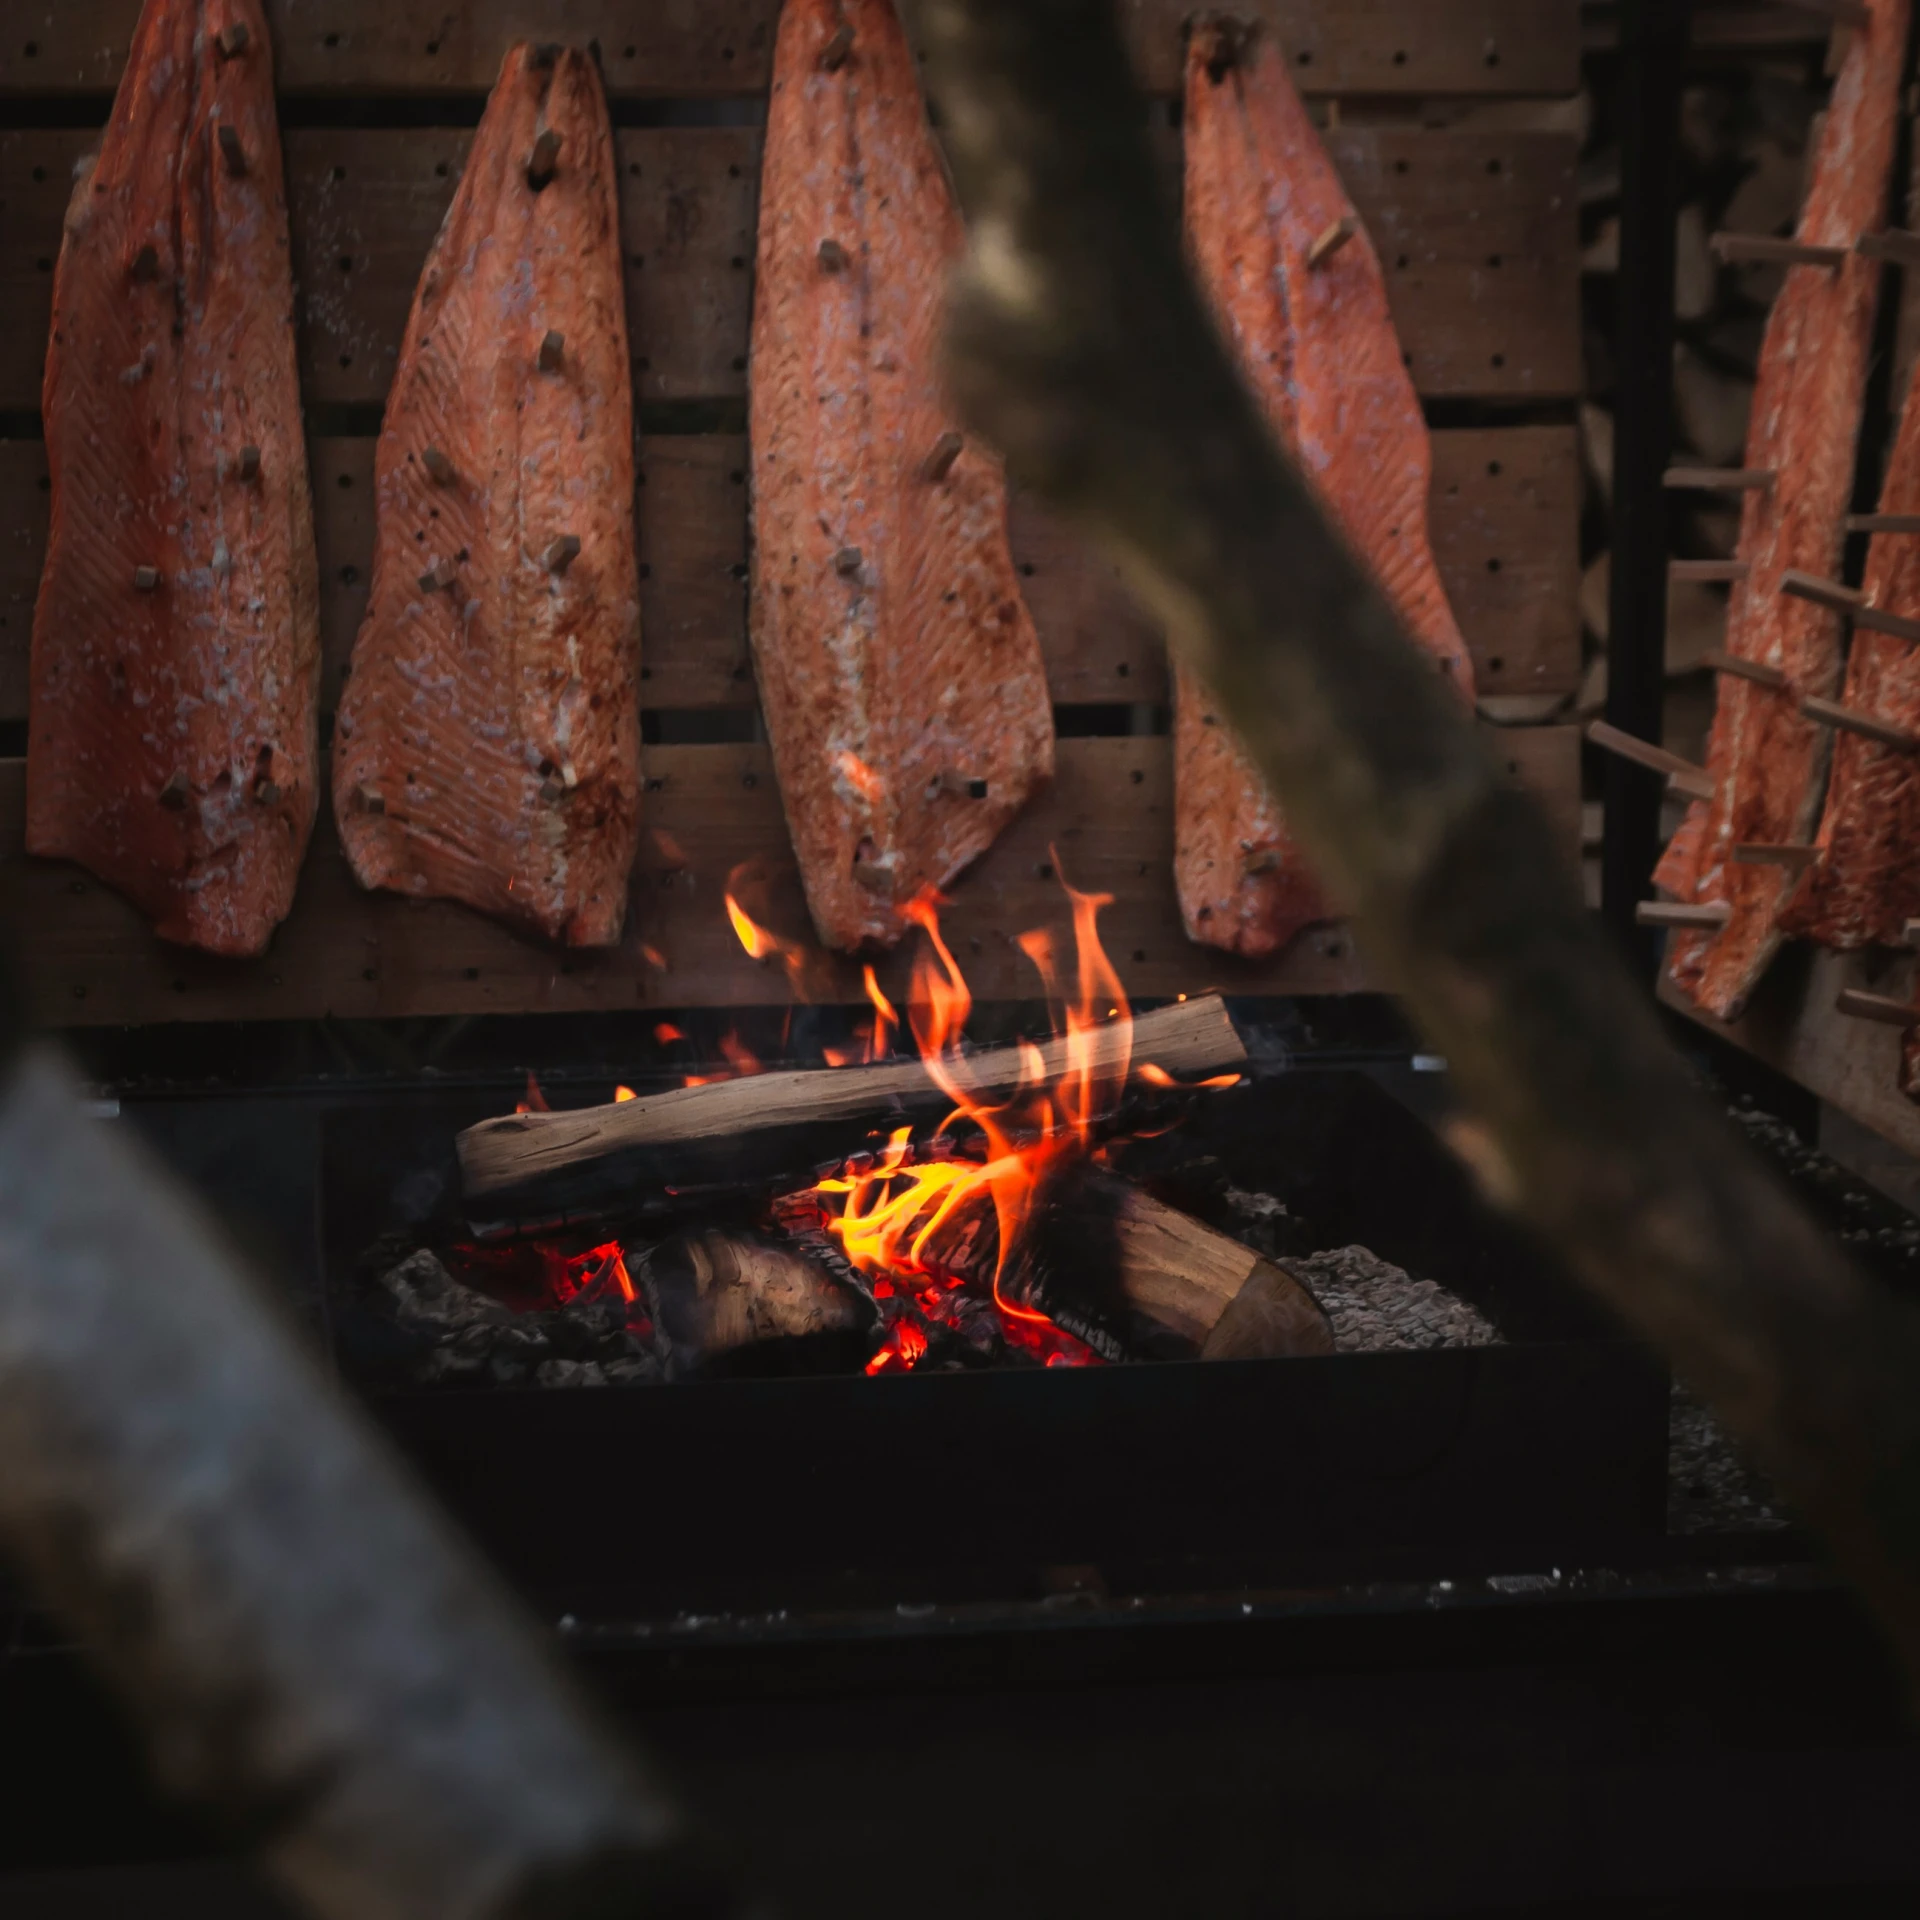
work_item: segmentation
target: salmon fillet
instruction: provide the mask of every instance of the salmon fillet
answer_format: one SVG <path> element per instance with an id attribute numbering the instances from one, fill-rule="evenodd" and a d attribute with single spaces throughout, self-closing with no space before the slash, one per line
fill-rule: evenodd
<path id="1" fill-rule="evenodd" d="M 1818 837 L 1819 861 L 1802 875 L 1778 922 L 1782 934 L 1808 937 L 1835 949 L 1904 944 L 1905 922 L 1920 917 L 1920 758 L 1844 731 L 1834 737 L 1832 771 Z M 1920 652 L 1908 641 L 1861 627 L 1853 630 L 1842 701 L 1852 709 L 1920 730 Z M 1920 536 L 1880 533 L 1870 541 L 1863 590 L 1870 606 L 1911 618 L 1920 615 Z M 1881 513 L 1920 514 L 1920 381 L 1910 386 L 1879 500 Z"/>
<path id="2" fill-rule="evenodd" d="M 1770 489 L 1746 494 L 1737 551 L 1749 572 L 1731 591 L 1726 651 L 1781 670 L 1789 686 L 1776 689 L 1721 675 L 1707 758 L 1716 796 L 1696 803 L 1655 871 L 1655 884 L 1683 901 L 1728 903 L 1733 917 L 1718 931 L 1675 935 L 1668 951 L 1669 977 L 1677 989 L 1715 1018 L 1737 1018 L 1781 943 L 1779 916 L 1797 879 L 1789 868 L 1733 861 L 1738 844 L 1802 844 L 1814 827 L 1829 762 L 1829 733 L 1799 713 L 1800 698 L 1831 695 L 1839 675 L 1843 640 L 1841 616 L 1780 592 L 1781 575 L 1792 568 L 1834 579 L 1841 565 L 1880 269 L 1851 251 L 1842 267 L 1791 266 L 1769 319 L 1760 358 L 1745 464 L 1777 475 Z M 1852 36 L 1817 148 L 1798 237 L 1812 244 L 1848 247 L 1886 218 L 1909 10 L 1908 0 L 1870 0 L 1871 22 Z"/>
<path id="3" fill-rule="evenodd" d="M 909 924 L 903 911 L 925 888 L 944 886 L 988 847 L 1053 769 L 1052 717 L 1043 661 L 1007 546 L 1005 481 L 996 457 L 962 434 L 941 395 L 936 364 L 943 286 L 963 233 L 904 35 L 889 0 L 787 0 L 779 25 L 763 167 L 750 385 L 754 532 L 751 627 L 759 689 L 788 823 L 815 926 L 824 943 L 843 949 L 896 942 Z"/>
<path id="4" fill-rule="evenodd" d="M 611 130 L 596 68 L 585 52 L 520 46 L 508 53 L 415 297 L 376 454 L 377 529 L 370 597 L 336 726 L 334 802 L 344 846 L 362 885 L 455 899 L 553 940 L 589 947 L 618 941 L 639 834 L 639 619 L 631 387 Z"/>
<path id="5" fill-rule="evenodd" d="M 258 0 L 146 0 L 97 158 L 78 172 L 56 270 L 43 402 L 52 523 L 32 634 L 26 832 L 29 853 L 79 862 L 149 915 L 162 938 L 229 956 L 258 955 L 289 910 L 317 808 L 319 642 L 316 555 L 295 361 L 288 228 L 269 45 Z"/>
<path id="6" fill-rule="evenodd" d="M 1331 517 L 1375 575 L 1414 637 L 1469 700 L 1473 690 L 1471 663 L 1440 582 L 1426 530 L 1432 459 L 1428 433 L 1391 319 L 1380 264 L 1287 72 L 1282 52 L 1269 33 L 1215 20 L 1198 26 L 1188 42 L 1185 94 L 1185 224 L 1195 269 L 1238 364 L 1278 438 L 1312 481 Z M 1251 956 L 1271 955 L 1329 910 L 1263 783 L 1199 682 L 1181 668 L 1175 689 L 1176 881 L 1187 933 L 1198 941 Z M 1308 256 L 1343 221 L 1351 235 L 1315 266 Z"/>

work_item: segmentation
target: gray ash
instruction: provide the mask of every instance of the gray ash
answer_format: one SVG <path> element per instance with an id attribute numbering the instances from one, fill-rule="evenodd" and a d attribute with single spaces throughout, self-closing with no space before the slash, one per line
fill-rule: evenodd
<path id="1" fill-rule="evenodd" d="M 662 1376 L 647 1324 L 616 1291 L 584 1290 L 566 1302 L 519 1311 L 455 1278 L 436 1252 L 419 1247 L 377 1275 L 391 1321 L 409 1341 L 400 1369 L 415 1385 L 588 1386 L 644 1384 Z"/>
<path id="2" fill-rule="evenodd" d="M 1790 1525 L 1769 1482 L 1744 1459 L 1710 1410 L 1695 1396 L 1676 1383 L 1670 1399 L 1668 1529 L 1673 1535 L 1776 1530 Z"/>
<path id="3" fill-rule="evenodd" d="M 1306 1286 L 1329 1317 L 1336 1352 L 1415 1350 L 1495 1344 L 1503 1338 L 1495 1327 L 1471 1305 L 1435 1281 L 1416 1277 L 1358 1245 L 1305 1253 L 1288 1250 L 1296 1241 L 1295 1224 L 1284 1203 L 1273 1196 L 1227 1187 L 1222 1196 L 1237 1224 L 1231 1229 L 1242 1243 L 1278 1260 Z"/>

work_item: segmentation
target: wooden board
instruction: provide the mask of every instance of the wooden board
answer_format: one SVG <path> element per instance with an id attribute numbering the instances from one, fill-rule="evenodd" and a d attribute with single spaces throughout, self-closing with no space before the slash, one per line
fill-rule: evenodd
<path id="1" fill-rule="evenodd" d="M 1914 955 L 1845 954 L 1796 943 L 1780 958 L 1741 1019 L 1730 1023 L 1713 1019 L 1685 1001 L 1662 978 L 1661 999 L 1706 1029 L 1734 1043 L 1910 1155 L 1920 1157 L 1920 1107 L 1900 1092 L 1902 1031 L 1894 1026 L 1841 1014 L 1835 1004 L 1843 987 L 1906 999 L 1916 992 Z"/>
<path id="2" fill-rule="evenodd" d="M 261 962 L 227 963 L 161 946 L 132 909 L 73 866 L 28 860 L 21 854 L 23 763 L 0 762 L 0 885 L 32 1014 L 48 1026 L 265 1018 L 372 1017 L 778 1003 L 789 997 L 784 975 L 745 956 L 726 924 L 724 893 L 737 865 L 760 862 L 742 888 L 758 917 L 787 936 L 804 936 L 806 920 L 765 747 L 648 748 L 645 755 L 647 824 L 628 931 L 619 949 L 603 955 L 566 955 L 522 939 L 462 907 L 362 893 L 352 882 L 329 824 L 318 831 L 292 915 Z M 1056 784 L 956 888 L 946 928 L 980 998 L 1029 997 L 1036 979 L 1012 937 L 1041 924 L 1070 937 L 1055 857 L 1075 885 L 1115 895 L 1101 922 L 1108 949 L 1130 994 L 1165 996 L 1216 986 L 1231 992 L 1347 992 L 1365 987 L 1367 977 L 1344 927 L 1309 929 L 1278 962 L 1253 966 L 1189 945 L 1180 927 L 1172 885 L 1170 743 L 1164 738 L 1061 741 Z M 1571 861 L 1578 849 L 1578 738 L 1573 728 L 1546 728 L 1499 734 L 1510 771 L 1540 793 Z M 830 962 L 822 998 L 860 999 L 857 969 Z M 881 972 L 895 992 L 904 986 L 905 958 L 893 955 Z"/>
<path id="3" fill-rule="evenodd" d="M 1483 693 L 1562 693 L 1579 684 L 1578 535 L 1580 476 L 1573 428 L 1443 430 L 1434 436 L 1433 536 L 1447 590 L 1471 649 Z M 755 695 L 746 636 L 746 443 L 740 436 L 648 436 L 641 445 L 637 505 L 643 612 L 643 704 L 654 709 L 750 705 Z M 1114 571 L 1073 532 L 1030 503 L 1016 500 L 1011 522 L 1014 554 L 1045 650 L 1057 704 L 1166 702 L 1165 656 L 1158 629 L 1124 591 Z M 365 607 L 373 543 L 372 439 L 328 437 L 311 447 L 327 668 L 322 697 L 331 708 Z M 0 722 L 25 717 L 31 619 L 46 534 L 46 463 L 40 442 L 0 442 Z"/>
<path id="4" fill-rule="evenodd" d="M 1574 138 L 1565 134 L 1353 128 L 1330 135 L 1331 148 L 1382 256 L 1395 317 L 1417 386 L 1429 398 L 1547 399 L 1575 396 L 1581 388 Z M 304 398 L 310 406 L 383 403 L 422 262 L 456 186 L 471 135 L 458 129 L 290 129 L 285 136 Z M 617 134 L 630 329 L 639 402 L 738 397 L 745 393 L 760 136 L 754 127 L 624 129 Z M 74 163 L 94 144 L 90 131 L 23 129 L 0 135 L 0 410 L 37 408 L 50 309 L 51 280 Z"/>
<path id="5" fill-rule="evenodd" d="M 345 0 L 267 0 L 279 84 L 286 93 L 470 92 L 490 86 L 507 45 L 521 36 L 596 43 L 614 97 L 747 94 L 767 87 L 777 0 Z M 1268 17 L 1293 55 L 1302 84 L 1314 91 L 1377 93 L 1569 93 L 1578 85 L 1578 0 L 1247 0 L 1238 10 Z M 0 30 L 0 92 L 61 92 L 110 90 L 120 74 L 140 0 L 9 0 Z M 1160 92 L 1178 87 L 1182 27 L 1192 0 L 1123 0 L 1123 12 L 1144 84 Z"/>

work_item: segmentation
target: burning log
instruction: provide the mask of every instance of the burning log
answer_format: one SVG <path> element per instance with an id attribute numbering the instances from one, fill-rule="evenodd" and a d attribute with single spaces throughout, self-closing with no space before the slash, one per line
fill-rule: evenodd
<path id="1" fill-rule="evenodd" d="M 466 1130 L 457 1140 L 467 1215 L 482 1235 L 558 1227 L 623 1214 L 680 1210 L 694 1200 L 756 1187 L 805 1185 L 824 1164 L 836 1164 L 861 1143 L 918 1120 L 937 1121 L 953 1104 L 921 1061 L 771 1073 L 681 1089 L 597 1108 L 502 1116 Z M 1128 1055 L 1178 1077 L 1245 1068 L 1250 1055 L 1218 995 L 1168 1005 L 1124 1023 L 1094 1029 L 1084 1040 L 1096 1063 L 1116 1070 Z M 982 1101 L 1003 1097 L 1020 1086 L 1026 1068 L 1020 1047 L 987 1049 L 966 1059 L 961 1070 Z M 1067 1068 L 1067 1043 L 1057 1040 L 1037 1049 L 1045 1079 L 1057 1080 Z"/>
<path id="2" fill-rule="evenodd" d="M 854 1371 L 866 1357 L 866 1331 L 873 1317 L 870 1303 L 797 1250 L 737 1231 L 712 1230 L 685 1235 L 654 1250 L 644 1264 L 641 1283 L 672 1373 L 704 1370 L 804 1372 Z"/>
<path id="3" fill-rule="evenodd" d="M 1027 1301 L 1108 1358 L 1220 1358 L 1285 1357 L 1332 1352 L 1332 1331 L 1318 1304 L 1297 1279 L 1253 1249 L 1156 1199 L 1139 1186 L 1097 1163 L 1076 1158 L 1045 1186 L 1034 1217 L 1001 1284 L 1007 1297 Z"/>

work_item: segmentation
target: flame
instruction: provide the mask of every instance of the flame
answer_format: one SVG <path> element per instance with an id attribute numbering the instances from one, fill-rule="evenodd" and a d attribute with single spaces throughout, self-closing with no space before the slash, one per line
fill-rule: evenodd
<path id="1" fill-rule="evenodd" d="M 786 973 L 793 996 L 804 1002 L 809 998 L 806 985 L 807 951 L 802 945 L 788 941 L 754 920 L 742 905 L 739 896 L 757 876 L 756 863 L 746 862 L 733 868 L 729 876 L 725 897 L 725 907 L 736 937 L 749 956 L 757 961 L 776 957 Z"/>
<path id="2" fill-rule="evenodd" d="M 973 1002 L 963 974 L 940 929 L 937 894 L 923 893 L 903 910 L 924 936 L 914 969 L 908 1019 L 926 1071 L 953 1106 L 938 1132 L 969 1126 L 985 1141 L 982 1159 L 940 1158 L 908 1166 L 912 1130 L 899 1129 L 873 1167 L 821 1181 L 816 1192 L 845 1198 L 828 1225 L 855 1266 L 872 1275 L 942 1277 L 934 1265 L 943 1229 L 990 1205 L 997 1231 L 991 1294 L 1005 1321 L 1052 1329 L 1047 1315 L 1008 1299 L 1003 1287 L 1010 1259 L 1025 1231 L 1041 1184 L 1065 1157 L 1091 1151 L 1095 1121 L 1119 1103 L 1130 1065 L 1131 1019 L 1121 984 L 1098 939 L 1097 915 L 1111 898 L 1069 888 L 1076 943 L 1076 997 L 1061 1010 L 1064 1067 L 1049 1083 L 1044 1053 L 1027 1041 L 1020 1044 L 1021 1076 L 1006 1099 L 985 1098 L 968 1073 L 961 1049 Z M 1052 943 L 1045 934 L 1029 934 L 1019 942 L 1055 999 Z M 883 1024 L 899 1019 L 867 969 L 866 987 Z M 910 1366 L 916 1358 L 896 1343 L 886 1364 Z"/>
<path id="3" fill-rule="evenodd" d="M 686 1040 L 686 1033 L 673 1022 L 661 1021 L 654 1027 L 653 1036 L 658 1044 L 664 1046 Z"/>
<path id="4" fill-rule="evenodd" d="M 526 1092 L 523 1100 L 516 1103 L 515 1114 L 525 1114 L 531 1112 L 550 1112 L 551 1108 L 533 1072 L 529 1069 L 526 1079 Z"/>
<path id="5" fill-rule="evenodd" d="M 625 1103 L 635 1100 L 637 1096 L 635 1090 L 628 1086 L 621 1084 L 616 1086 L 614 1097 L 615 1103 Z"/>
<path id="6" fill-rule="evenodd" d="M 757 1074 L 765 1071 L 763 1065 L 741 1040 L 736 1032 L 730 1030 L 719 1040 L 719 1049 L 732 1068 L 734 1076 L 741 1077 Z"/>
<path id="7" fill-rule="evenodd" d="M 873 968 L 870 964 L 863 967 L 863 985 L 868 998 L 877 1014 L 869 1039 L 867 1059 L 871 1062 L 883 1059 L 891 1050 L 893 1036 L 900 1024 L 898 1013 L 878 984 Z"/>

